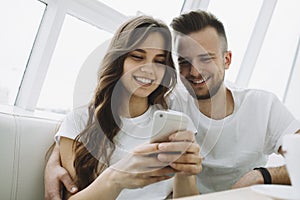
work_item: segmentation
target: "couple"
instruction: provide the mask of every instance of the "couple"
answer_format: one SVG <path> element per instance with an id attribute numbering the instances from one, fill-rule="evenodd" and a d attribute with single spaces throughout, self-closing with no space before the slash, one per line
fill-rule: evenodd
<path id="1" fill-rule="evenodd" d="M 229 68 L 231 61 L 231 52 L 227 50 L 227 42 L 223 24 L 212 15 L 203 11 L 193 11 L 175 18 L 171 25 L 175 32 L 174 42 L 182 81 L 185 87 L 175 87 L 176 75 L 171 53 L 171 35 L 166 25 L 149 17 L 141 16 L 128 21 L 116 32 L 101 66 L 97 88 L 93 99 L 89 107 L 79 108 L 68 114 L 56 136 L 60 146 L 55 148 L 47 164 L 45 173 L 46 199 L 59 193 L 58 181 L 62 181 L 67 188 L 65 196 L 71 199 L 135 199 L 139 198 L 164 199 L 173 191 L 173 197 L 187 196 L 262 183 L 272 183 L 289 184 L 289 178 L 284 166 L 270 169 L 260 168 L 266 164 L 267 156 L 272 153 L 282 153 L 281 144 L 283 135 L 299 132 L 300 125 L 275 96 L 265 91 L 240 89 L 224 84 L 225 69 Z M 191 126 L 185 131 L 172 134 L 167 142 L 150 144 L 144 141 L 149 137 L 152 120 L 152 115 L 155 110 L 168 108 L 184 112 L 190 117 L 197 131 Z M 72 184 L 68 184 L 68 177 L 59 163 L 59 158 L 75 182 L 80 191 L 72 190 Z M 181 152 L 180 156 L 172 152 Z"/>

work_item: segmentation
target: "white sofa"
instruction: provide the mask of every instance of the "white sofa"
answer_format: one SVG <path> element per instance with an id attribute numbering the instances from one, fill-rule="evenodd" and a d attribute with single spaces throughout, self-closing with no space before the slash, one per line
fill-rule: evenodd
<path id="1" fill-rule="evenodd" d="M 44 194 L 43 173 L 45 162 L 45 154 L 53 142 L 53 136 L 61 120 L 53 119 L 47 119 L 42 116 L 38 116 L 32 113 L 26 112 L 13 107 L 0 107 L 0 133 L 1 137 L 0 142 L 0 199 L 7 200 L 39 200 L 44 199 Z"/>
<path id="2" fill-rule="evenodd" d="M 43 176 L 45 161 L 45 155 L 48 149 L 53 142 L 53 137 L 63 117 L 64 116 L 57 116 L 51 117 L 51 115 L 43 116 L 44 115 L 28 112 L 14 107 L 0 106 L 0 158 L 0 200 L 39 200 L 44 199 L 44 191 Z M 283 163 L 283 158 L 273 155 L 269 161 L 268 166 L 276 166 Z"/>

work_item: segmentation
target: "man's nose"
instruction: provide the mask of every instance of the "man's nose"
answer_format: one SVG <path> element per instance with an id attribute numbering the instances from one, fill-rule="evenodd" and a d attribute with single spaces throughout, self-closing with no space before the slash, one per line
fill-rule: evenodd
<path id="1" fill-rule="evenodd" d="M 202 71 L 202 67 L 200 63 L 198 62 L 193 61 L 191 64 L 192 64 L 191 66 L 190 73 L 192 76 L 196 76 L 201 75 Z"/>

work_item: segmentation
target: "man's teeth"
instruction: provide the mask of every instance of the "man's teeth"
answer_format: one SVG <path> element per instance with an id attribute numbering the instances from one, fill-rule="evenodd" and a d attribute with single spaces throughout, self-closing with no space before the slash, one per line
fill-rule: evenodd
<path id="1" fill-rule="evenodd" d="M 194 79 L 193 83 L 199 84 L 204 82 L 203 78 L 202 80 L 199 80 L 195 81 Z"/>
<path id="2" fill-rule="evenodd" d="M 152 80 L 150 79 L 140 77 L 136 77 L 136 80 L 144 84 L 147 84 L 152 83 Z"/>
<path id="3" fill-rule="evenodd" d="M 192 80 L 192 82 L 196 84 L 200 84 L 206 81 L 208 79 L 206 78 L 202 78 L 204 79 L 196 80 Z"/>

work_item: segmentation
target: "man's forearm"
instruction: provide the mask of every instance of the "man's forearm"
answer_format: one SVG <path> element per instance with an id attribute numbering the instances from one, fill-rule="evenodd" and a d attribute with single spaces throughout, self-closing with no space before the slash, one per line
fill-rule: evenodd
<path id="1" fill-rule="evenodd" d="M 173 192 L 173 198 L 183 197 L 195 195 L 199 194 L 199 192 L 197 186 L 196 175 L 186 176 L 187 175 L 176 174 L 174 179 Z"/>
<path id="2" fill-rule="evenodd" d="M 258 170 L 251 170 L 238 180 L 232 187 L 233 188 L 238 188 L 250 186 L 256 184 L 264 184 L 264 177 L 262 173 Z M 271 183 L 274 184 L 282 184 L 289 185 L 290 183 L 289 175 L 288 174 L 285 166 L 281 166 L 279 167 L 275 167 L 267 168 L 270 174 L 272 181 Z"/>
<path id="3" fill-rule="evenodd" d="M 288 172 L 287 171 L 285 164 L 284 166 L 268 168 L 270 174 L 272 178 L 272 183 L 275 184 L 284 184 L 289 185 L 291 184 Z M 278 152 L 284 156 L 284 151 L 283 153 L 282 147 L 280 147 Z M 294 134 L 300 134 L 300 130 L 299 130 Z"/>
<path id="4" fill-rule="evenodd" d="M 271 176 L 272 180 L 272 184 L 283 184 L 288 185 L 292 184 L 290 182 L 289 176 L 287 171 L 286 166 L 279 166 L 281 167 L 276 167 L 268 168 L 268 170 Z"/>
<path id="5" fill-rule="evenodd" d="M 59 147 L 59 145 L 58 144 L 54 144 L 54 147 L 53 148 L 50 156 L 48 162 L 53 163 L 59 164 L 60 166 L 60 155 L 59 150 L 60 152 Z"/>

